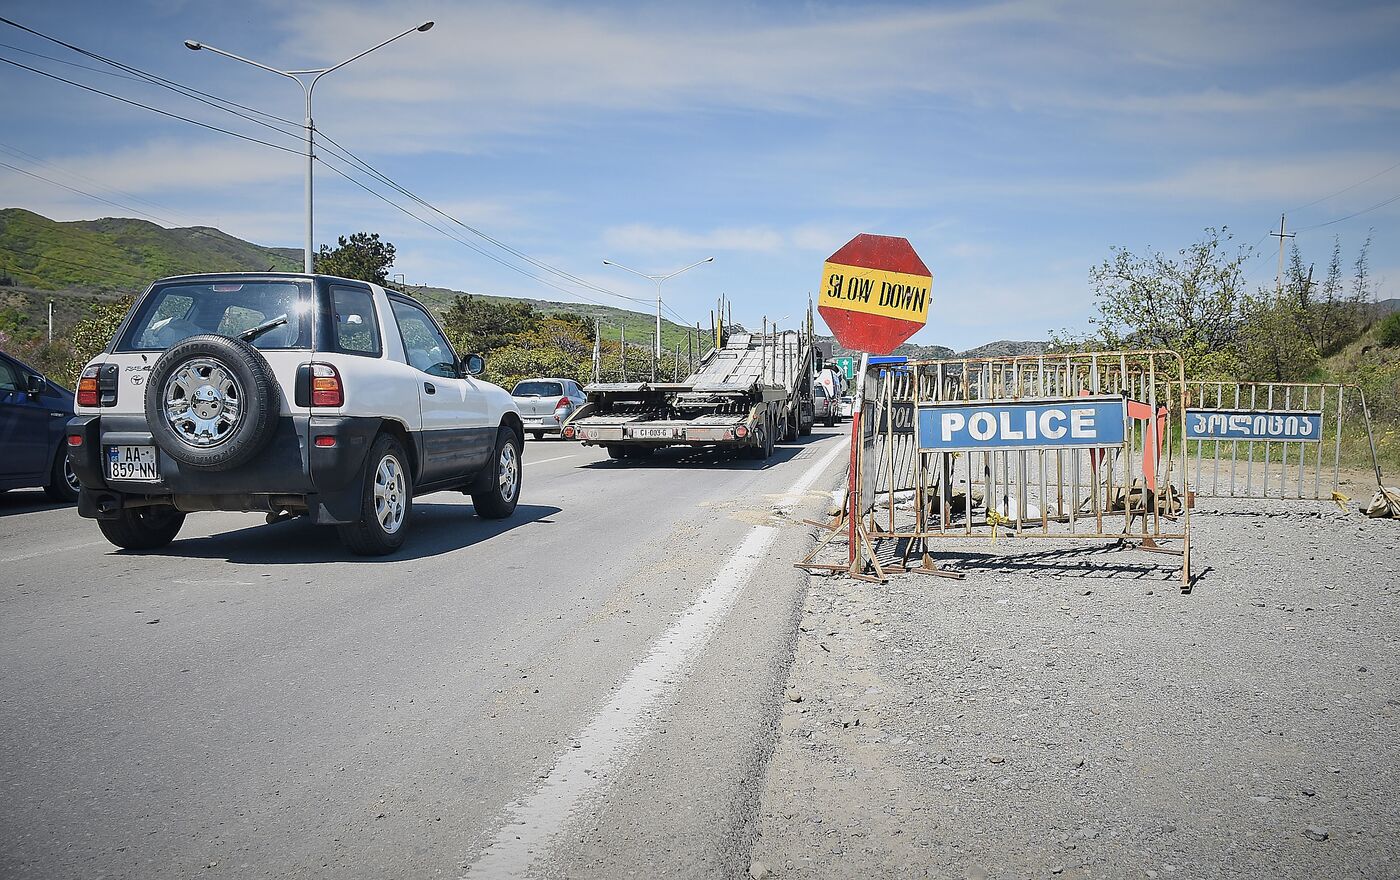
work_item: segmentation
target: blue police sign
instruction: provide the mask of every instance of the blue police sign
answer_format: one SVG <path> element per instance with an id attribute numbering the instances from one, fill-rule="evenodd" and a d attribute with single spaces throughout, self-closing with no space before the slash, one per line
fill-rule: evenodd
<path id="1" fill-rule="evenodd" d="M 964 402 L 919 404 L 919 443 L 921 451 L 939 452 L 999 449 L 1034 449 L 1120 446 L 1125 442 L 1126 404 L 1124 397 L 1089 397 L 1029 402 Z"/>
<path id="2" fill-rule="evenodd" d="M 1187 409 L 1186 414 L 1186 438 L 1192 440 L 1233 440 L 1295 442 L 1315 442 L 1321 439 L 1323 414 L 1319 411 L 1272 411 Z"/>

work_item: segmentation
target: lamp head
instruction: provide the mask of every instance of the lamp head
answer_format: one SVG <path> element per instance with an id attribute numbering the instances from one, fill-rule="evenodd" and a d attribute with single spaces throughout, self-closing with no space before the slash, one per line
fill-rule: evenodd
<path id="1" fill-rule="evenodd" d="M 417 28 L 417 31 L 421 32 L 425 32 L 433 28 L 435 22 L 431 20 L 424 23 Z"/>
<path id="2" fill-rule="evenodd" d="M 193 40 L 185 40 L 184 44 L 189 50 L 197 51 L 204 48 L 201 42 Z"/>

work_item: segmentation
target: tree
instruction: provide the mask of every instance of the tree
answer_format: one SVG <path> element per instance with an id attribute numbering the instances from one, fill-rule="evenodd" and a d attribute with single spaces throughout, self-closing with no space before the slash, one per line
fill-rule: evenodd
<path id="1" fill-rule="evenodd" d="M 1393 312 L 1380 322 L 1378 333 L 1378 341 L 1384 347 L 1391 347 L 1400 346 L 1400 312 Z"/>
<path id="2" fill-rule="evenodd" d="M 1190 368 L 1208 363 L 1228 370 L 1228 365 L 1219 363 L 1222 354 L 1231 350 L 1237 335 L 1245 288 L 1243 265 L 1252 252 L 1248 247 L 1229 252 L 1231 237 L 1227 229 L 1207 228 L 1199 241 L 1179 251 L 1175 259 L 1150 248 L 1141 257 L 1119 247 L 1112 248 L 1112 256 L 1089 272 L 1099 314 L 1090 320 L 1100 341 L 1109 347 L 1130 346 L 1173 349 L 1181 353 Z"/>
<path id="3" fill-rule="evenodd" d="M 119 299 L 94 303 L 89 317 L 76 325 L 70 335 L 69 358 L 64 378 L 68 387 L 74 388 L 85 364 L 105 348 L 114 336 L 132 305 L 134 297 L 126 296 Z"/>
<path id="4" fill-rule="evenodd" d="M 540 317 L 529 303 L 521 301 L 498 302 L 479 297 L 458 295 L 443 316 L 444 329 L 458 351 L 488 353 L 512 343 L 518 338 L 532 332 L 539 326 Z"/>
<path id="5" fill-rule="evenodd" d="M 334 250 L 323 244 L 314 259 L 315 272 L 384 285 L 388 282 L 388 271 L 393 265 L 396 251 L 393 244 L 381 241 L 378 233 L 357 232 L 348 239 L 343 236 L 338 237 L 338 245 Z"/>

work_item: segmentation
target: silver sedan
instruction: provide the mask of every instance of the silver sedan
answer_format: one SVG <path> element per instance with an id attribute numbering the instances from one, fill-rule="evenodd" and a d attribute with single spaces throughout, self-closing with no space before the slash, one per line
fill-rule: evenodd
<path id="1" fill-rule="evenodd" d="M 512 391 L 512 396 L 521 416 L 525 431 L 538 441 L 546 434 L 560 434 L 563 423 L 586 399 L 581 387 L 573 380 L 561 378 L 533 378 L 519 381 Z"/>

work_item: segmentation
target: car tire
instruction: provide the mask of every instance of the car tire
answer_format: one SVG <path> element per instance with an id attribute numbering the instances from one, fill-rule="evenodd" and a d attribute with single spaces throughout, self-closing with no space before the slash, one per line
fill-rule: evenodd
<path id="1" fill-rule="evenodd" d="M 185 519 L 185 514 L 167 506 L 123 508 L 114 519 L 98 519 L 99 528 L 108 541 L 120 548 L 132 550 L 147 550 L 161 548 L 171 543 L 179 532 Z"/>
<path id="2" fill-rule="evenodd" d="M 833 416 L 827 416 L 825 420 L 825 427 L 834 427 L 836 424 L 836 418 Z"/>
<path id="3" fill-rule="evenodd" d="M 538 441 L 542 441 L 544 437 L 544 432 L 540 431 L 531 432 L 532 440 Z"/>
<path id="4" fill-rule="evenodd" d="M 393 552 L 403 546 L 409 527 L 413 503 L 413 487 L 408 457 L 399 443 L 392 435 L 380 434 L 370 448 L 363 469 L 360 518 L 355 522 L 337 526 L 341 541 L 350 552 L 364 556 L 382 556 Z"/>
<path id="5" fill-rule="evenodd" d="M 498 431 L 497 440 L 492 457 L 470 493 L 478 516 L 489 519 L 502 519 L 511 516 L 516 509 L 522 483 L 523 471 L 520 440 L 514 430 L 502 426 Z"/>
<path id="6" fill-rule="evenodd" d="M 51 471 L 49 484 L 44 487 L 45 494 L 53 501 L 64 503 L 75 503 L 78 499 L 80 487 L 77 478 L 72 469 L 67 453 L 66 446 L 60 446 Z"/>
<path id="7" fill-rule="evenodd" d="M 784 436 L 786 441 L 791 442 L 796 441 L 799 436 L 799 430 L 800 415 L 794 416 L 790 416 L 785 420 L 784 429 Z"/>
<path id="8" fill-rule="evenodd" d="M 267 445 L 276 431 L 280 406 L 280 390 L 269 364 L 259 351 L 244 341 L 220 335 L 207 334 L 190 337 L 174 345 L 157 359 L 148 377 L 144 401 L 145 420 L 157 446 L 184 466 L 213 471 L 229 470 L 251 459 Z"/>

